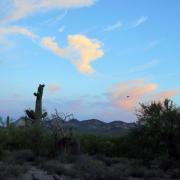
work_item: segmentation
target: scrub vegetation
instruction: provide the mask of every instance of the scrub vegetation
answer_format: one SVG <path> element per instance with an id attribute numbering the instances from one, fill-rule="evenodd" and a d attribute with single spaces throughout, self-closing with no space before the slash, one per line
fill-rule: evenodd
<path id="1" fill-rule="evenodd" d="M 141 108 L 137 112 L 138 119 L 134 127 L 129 130 L 125 133 L 114 136 L 107 135 L 86 134 L 74 132 L 72 128 L 64 128 L 63 123 L 74 117 L 71 115 L 60 113 L 56 110 L 54 114 L 48 117 L 47 113 L 42 111 L 42 98 L 44 85 L 39 85 L 37 93 L 34 93 L 36 100 L 35 111 L 31 110 L 26 110 L 27 116 L 21 117 L 21 123 L 18 124 L 9 117 L 0 120 L 0 180 L 13 179 L 21 180 L 26 179 L 55 179 L 101 180 L 151 179 L 180 179 L 180 107 L 174 104 L 172 100 L 167 99 L 162 102 L 152 102 L 149 104 L 141 104 Z"/>

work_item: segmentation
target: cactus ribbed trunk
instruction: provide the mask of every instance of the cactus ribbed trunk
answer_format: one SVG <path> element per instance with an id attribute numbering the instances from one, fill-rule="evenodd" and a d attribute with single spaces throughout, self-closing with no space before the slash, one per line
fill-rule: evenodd
<path id="1" fill-rule="evenodd" d="M 34 95 L 36 98 L 35 111 L 31 110 L 26 110 L 26 112 L 29 118 L 33 119 L 31 120 L 36 120 L 37 123 L 37 119 L 39 121 L 43 119 L 41 118 L 43 118 L 47 115 L 46 111 L 45 113 L 42 113 L 42 103 L 43 89 L 45 86 L 46 85 L 42 85 L 40 84 L 36 93 L 34 93 Z"/>
<path id="2" fill-rule="evenodd" d="M 39 85 L 37 93 L 34 93 L 34 96 L 36 96 L 35 113 L 36 120 L 37 119 L 42 119 L 42 98 L 44 85 Z"/>

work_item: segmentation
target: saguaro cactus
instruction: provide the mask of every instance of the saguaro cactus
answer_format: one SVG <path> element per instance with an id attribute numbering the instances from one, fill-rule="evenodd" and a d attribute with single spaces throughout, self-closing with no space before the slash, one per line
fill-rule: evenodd
<path id="1" fill-rule="evenodd" d="M 42 104 L 43 88 L 46 86 L 43 84 L 41 85 L 40 83 L 36 94 L 35 92 L 34 95 L 36 98 L 35 111 L 31 110 L 26 110 L 26 113 L 30 119 L 35 120 L 42 120 L 42 118 L 46 117 L 47 113 L 47 112 L 42 113 Z"/>

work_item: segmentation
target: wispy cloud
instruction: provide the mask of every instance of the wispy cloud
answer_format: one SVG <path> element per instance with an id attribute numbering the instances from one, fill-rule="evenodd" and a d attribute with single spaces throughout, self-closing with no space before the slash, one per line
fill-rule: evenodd
<path id="1" fill-rule="evenodd" d="M 12 34 L 20 34 L 26 36 L 27 36 L 33 39 L 37 39 L 39 37 L 36 35 L 28 29 L 24 27 L 14 26 L 9 26 L 7 27 L 0 27 L 0 36 L 4 36 Z"/>
<path id="2" fill-rule="evenodd" d="M 92 32 L 97 30 L 99 28 L 97 26 L 93 26 L 91 27 L 86 29 L 79 33 L 81 34 L 85 34 L 86 35 Z"/>
<path id="3" fill-rule="evenodd" d="M 47 24 L 55 24 L 55 23 L 59 22 L 65 18 L 68 13 L 68 10 L 65 10 L 63 13 L 54 18 L 49 19 L 44 23 Z"/>
<path id="4" fill-rule="evenodd" d="M 98 41 L 94 39 L 90 39 L 87 37 L 83 35 L 77 34 L 79 35 L 69 35 L 68 38 L 68 46 L 65 48 L 61 48 L 55 40 L 55 39 L 50 37 L 46 37 L 42 39 L 42 45 L 49 49 L 53 52 L 59 56 L 67 59 L 76 66 L 76 67 L 81 73 L 86 74 L 90 74 L 94 72 L 95 70 L 92 68 L 91 63 L 93 61 L 97 60 L 97 59 L 102 57 L 104 54 L 103 50 L 101 48 L 101 43 Z"/>
<path id="5" fill-rule="evenodd" d="M 163 101 L 167 98 L 170 98 L 175 96 L 180 95 L 180 89 L 179 91 L 177 90 L 164 90 L 166 91 L 162 91 L 158 93 L 157 93 L 152 97 L 151 98 L 152 100 L 157 101 Z"/>
<path id="6" fill-rule="evenodd" d="M 83 73 L 84 74 L 90 74 L 94 72 L 96 72 L 95 71 L 91 65 L 91 63 L 104 55 L 104 53 L 101 47 L 101 43 L 95 39 L 90 39 L 87 37 L 83 35 L 77 34 L 79 35 L 69 35 L 68 38 L 68 43 L 67 47 L 63 48 L 62 49 L 56 41 L 55 38 L 47 37 L 42 38 L 41 42 L 40 43 L 47 48 L 59 56 L 64 58 L 68 60 L 73 64 L 75 65 L 79 72 Z M 3 38 L 8 35 L 15 34 L 20 34 L 26 36 L 27 36 L 38 42 L 39 42 L 41 38 L 26 28 L 17 26 L 9 26 L 7 27 L 0 27 L 0 38 L 2 37 Z"/>
<path id="7" fill-rule="evenodd" d="M 158 44 L 159 46 L 159 41 L 155 40 L 153 41 L 151 41 L 145 48 L 145 50 L 149 50 L 155 48 Z"/>
<path id="8" fill-rule="evenodd" d="M 157 89 L 158 85 L 154 83 L 149 83 L 142 79 L 136 79 L 138 80 L 133 80 L 127 81 L 123 83 L 118 84 L 112 87 L 109 92 L 109 98 L 112 103 L 121 109 L 124 109 L 128 111 L 133 111 L 138 107 L 139 103 L 139 102 L 154 101 L 162 101 L 167 98 L 170 98 L 175 96 L 180 95 L 180 91 L 178 90 L 169 90 L 158 92 L 157 93 Z"/>
<path id="9" fill-rule="evenodd" d="M 113 103 L 119 107 L 130 111 L 134 110 L 134 109 L 137 105 L 141 99 L 141 98 L 145 96 L 146 94 L 151 93 L 157 88 L 157 85 L 153 83 L 147 83 L 143 80 L 133 80 L 118 84 L 111 88 L 110 93 L 110 98 L 112 102 Z"/>
<path id="10" fill-rule="evenodd" d="M 153 60 L 149 62 L 148 63 L 137 66 L 136 66 L 128 71 L 128 73 L 132 73 L 141 72 L 147 70 L 156 66 L 160 63 L 159 62 L 158 60 Z"/>
<path id="11" fill-rule="evenodd" d="M 53 95 L 53 94 L 57 93 L 60 89 L 60 86 L 57 84 L 49 84 L 48 86 L 48 90 L 49 94 Z"/>
<path id="12" fill-rule="evenodd" d="M 180 74 L 180 70 L 176 70 L 178 71 L 175 71 L 164 74 L 164 76 L 171 77 L 175 76 L 179 76 Z"/>
<path id="13" fill-rule="evenodd" d="M 58 29 L 58 33 L 59 31 L 61 33 L 62 31 L 63 33 L 66 27 L 64 24 L 63 26 L 62 26 Z"/>
<path id="14" fill-rule="evenodd" d="M 108 26 L 104 28 L 104 31 L 113 31 L 121 28 L 123 24 L 121 21 L 119 21 L 114 24 Z"/>
<path id="15" fill-rule="evenodd" d="M 11 10 L 9 13 L 1 22 L 5 22 L 14 21 L 21 19 L 28 16 L 29 15 L 33 14 L 31 13 L 41 12 L 53 9 L 66 9 L 82 7 L 86 7 L 90 6 L 94 4 L 96 0 L 56 0 L 12 0 L 11 5 Z"/>
<path id="16" fill-rule="evenodd" d="M 140 26 L 145 23 L 148 19 L 148 16 L 142 16 L 134 22 L 132 26 L 132 28 L 135 28 Z"/>

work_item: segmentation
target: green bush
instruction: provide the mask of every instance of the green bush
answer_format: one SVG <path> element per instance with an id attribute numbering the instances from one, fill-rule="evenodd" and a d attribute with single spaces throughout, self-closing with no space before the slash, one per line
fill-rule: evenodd
<path id="1" fill-rule="evenodd" d="M 151 160 L 161 157 L 165 157 L 164 162 L 171 160 L 178 159 L 180 156 L 180 108 L 174 105 L 172 101 L 168 100 L 163 101 L 165 102 L 153 102 L 148 105 L 141 104 L 141 109 L 137 112 L 138 119 L 136 127 L 132 129 L 126 134 L 116 137 L 106 136 L 90 135 L 75 135 L 73 138 L 80 140 L 82 152 L 86 153 L 90 155 L 101 155 L 109 157 L 122 157 L 142 159 L 147 165 Z M 12 151 L 17 150 L 31 150 L 35 155 L 48 157 L 59 156 L 60 158 L 60 152 L 56 145 L 58 145 L 57 140 L 54 136 L 53 132 L 46 129 L 39 123 L 34 123 L 31 125 L 19 128 L 14 126 L 8 121 L 8 126 L 1 126 L 0 131 L 0 157 L 1 159 L 4 150 Z M 106 160 L 106 164 L 111 164 L 107 159 Z"/>
<path id="2" fill-rule="evenodd" d="M 43 130 L 43 127 L 34 125 L 32 125 L 32 126 L 20 128 L 19 127 L 1 128 L 0 131 L 0 146 L 1 150 L 11 150 L 9 151 L 18 150 L 29 149 L 33 151 L 35 154 L 40 155 L 44 155 L 46 156 L 53 155 L 54 151 L 55 151 L 54 146 L 52 135 L 48 132 Z"/>

